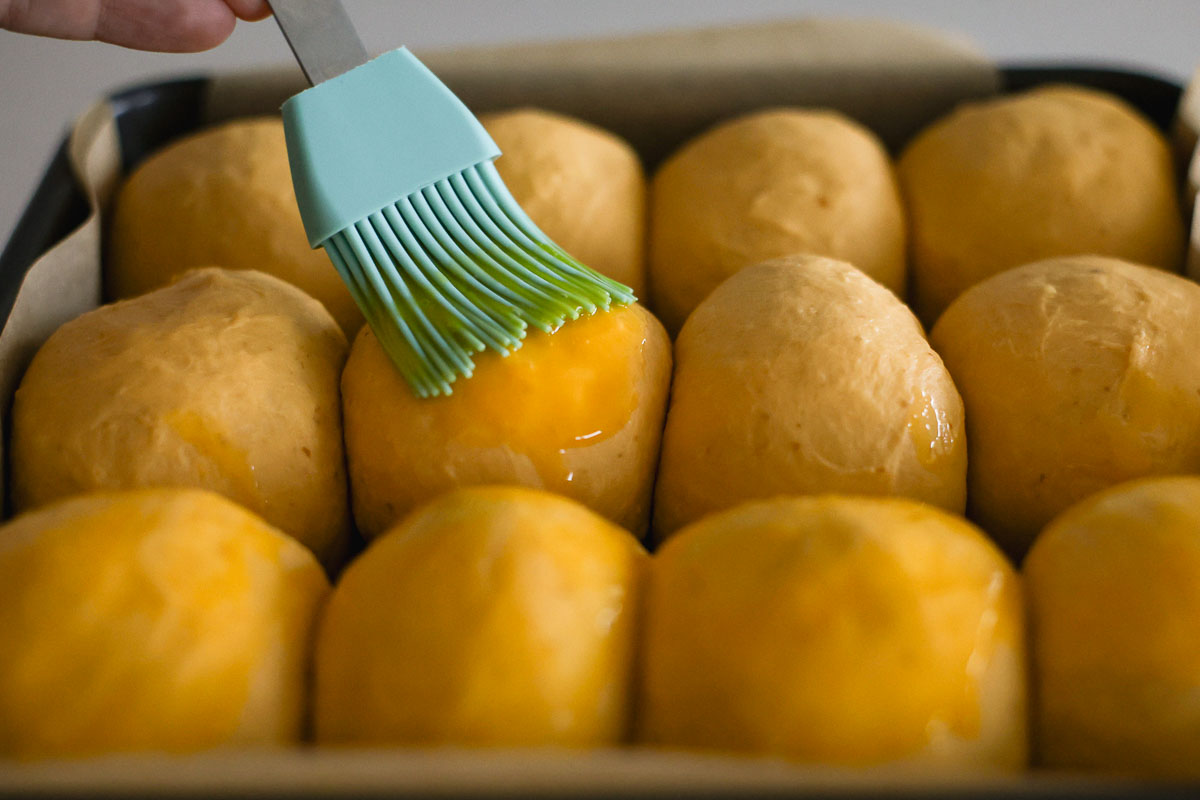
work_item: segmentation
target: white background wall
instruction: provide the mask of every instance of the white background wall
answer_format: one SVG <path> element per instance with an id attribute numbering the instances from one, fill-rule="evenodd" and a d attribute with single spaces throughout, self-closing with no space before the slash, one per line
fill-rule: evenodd
<path id="1" fill-rule="evenodd" d="M 344 0 L 371 53 L 405 44 L 418 51 L 452 45 L 585 37 L 735 22 L 816 15 L 887 18 L 912 22 L 965 34 L 998 60 L 1074 60 L 1132 65 L 1183 82 L 1200 63 L 1200 0 Z M 203 54 L 173 55 L 143 53 L 100 44 L 37 39 L 0 31 L 0 243 L 4 243 L 71 118 L 97 97 L 118 86 L 175 74 L 192 74 L 289 60 L 291 55 L 272 21 L 241 25 L 224 45 Z"/>

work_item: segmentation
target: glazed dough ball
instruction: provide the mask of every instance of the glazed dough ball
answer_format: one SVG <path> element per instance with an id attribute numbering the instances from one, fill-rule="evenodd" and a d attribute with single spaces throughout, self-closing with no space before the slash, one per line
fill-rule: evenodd
<path id="1" fill-rule="evenodd" d="M 164 285 L 190 268 L 218 265 L 229 268 L 264 271 L 295 285 L 322 302 L 350 337 L 364 321 L 350 294 L 323 250 L 312 250 L 308 244 L 293 191 L 281 119 L 276 116 L 232 121 L 188 136 L 151 155 L 128 176 L 115 198 L 106 265 L 106 292 L 112 300 L 131 297 Z"/>
<path id="2" fill-rule="evenodd" d="M 68 499 L 20 516 L 0 528 L 0 706 L 0 753 L 21 758 L 72 757 L 132 750 L 184 752 L 227 746 L 297 744 L 306 718 L 309 645 L 316 615 L 330 588 L 321 568 L 304 547 L 238 506 L 210 492 L 186 489 L 157 489 L 87 495 Z"/>
<path id="3" fill-rule="evenodd" d="M 900 296 L 905 284 L 905 218 L 892 165 L 881 144 L 871 132 L 835 112 L 793 109 L 762 111 L 720 125 L 685 145 L 660 168 L 652 183 L 650 280 L 654 309 L 672 334 L 679 330 L 688 314 L 722 281 L 744 267 L 779 256 L 808 253 L 849 261 Z"/>
<path id="4" fill-rule="evenodd" d="M 929 326 L 955 297 L 972 285 L 1000 271 L 1044 258 L 1094 253 L 1179 271 L 1183 250 L 1183 232 L 1170 149 L 1162 134 L 1123 101 L 1104 93 L 1076 87 L 1053 87 L 965 105 L 921 133 L 908 147 L 897 164 L 910 215 L 913 305 Z"/>
<path id="5" fill-rule="evenodd" d="M 1108 258 L 1080 257 L 1041 261 L 994 276 L 964 293 L 945 312 L 930 337 L 962 394 L 966 412 L 969 447 L 969 514 L 1013 554 L 1022 554 L 1040 529 L 1066 507 L 1107 486 L 1144 475 L 1200 472 L 1200 296 L 1200 286 L 1169 273 Z"/>
<path id="6" fill-rule="evenodd" d="M 18 511 L 33 508 L 63 497 L 99 489 L 186 486 L 209 489 L 234 500 L 300 540 L 330 564 L 346 544 L 350 526 L 337 383 L 346 353 L 346 338 L 323 306 L 294 287 L 261 272 L 208 269 L 192 271 L 168 287 L 91 311 L 62 326 L 42 346 L 24 376 L 14 398 L 12 445 L 13 500 Z"/>
<path id="7" fill-rule="evenodd" d="M 630 722 L 636 609 L 646 554 L 632 536 L 574 502 L 542 492 L 512 487 L 477 487 L 449 493 L 418 510 L 379 539 L 345 571 L 323 617 L 317 646 L 315 720 L 318 742 L 380 744 L 546 746 L 611 746 L 626 739 Z"/>
<path id="8" fill-rule="evenodd" d="M 1038 538 L 1025 562 L 1037 690 L 1036 737 L 1041 763 L 1050 767 L 1138 773 L 1153 778 L 1200 779 L 1200 592 L 1200 479 L 1191 476 L 1147 479 L 1121 485 L 1094 496 L 1064 512 Z"/>
<path id="9" fill-rule="evenodd" d="M 514 484 L 543 489 L 570 497 L 640 536 L 647 529 L 650 497 L 671 370 L 670 342 L 655 317 L 636 304 L 570 322 L 553 335 L 530 331 L 522 347 L 506 358 L 490 351 L 477 357 L 474 377 L 455 383 L 452 396 L 419 400 L 394 368 L 368 326 L 355 339 L 342 379 L 346 441 L 354 514 L 360 530 L 368 536 L 377 535 L 424 502 L 452 488 L 481 484 Z"/>
<path id="10" fill-rule="evenodd" d="M 641 684 L 638 701 L 641 740 L 654 745 L 745 752 L 822 764 L 857 765 L 915 761 L 925 766 L 1019 769 L 1026 763 L 1026 686 L 1022 611 L 1017 577 L 1003 557 L 977 528 L 947 513 L 910 500 L 827 496 L 756 501 L 709 517 L 685 529 L 659 549 L 652 563 L 643 620 Z"/>
<path id="11" fill-rule="evenodd" d="M 638 156 L 630 145 L 616 135 L 573 118 L 536 109 L 524 109 L 481 115 L 479 119 L 504 154 L 495 162 L 498 172 L 520 206 L 551 239 L 584 264 L 631 287 L 640 298 L 645 296 L 646 179 Z"/>
<path id="12" fill-rule="evenodd" d="M 793 256 L 746 268 L 720 286 L 693 313 L 676 341 L 677 365 L 664 437 L 655 498 L 655 530 L 661 537 L 704 515 L 748 500 L 782 494 L 843 493 L 908 496 L 961 513 L 965 502 L 966 456 L 962 402 L 939 357 L 929 346 L 915 317 L 895 296 L 849 264 L 815 256 Z"/>

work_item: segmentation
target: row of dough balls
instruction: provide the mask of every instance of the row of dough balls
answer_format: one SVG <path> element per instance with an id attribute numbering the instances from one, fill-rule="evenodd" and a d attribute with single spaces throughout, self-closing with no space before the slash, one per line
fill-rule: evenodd
<path id="1" fill-rule="evenodd" d="M 896 169 L 874 134 L 836 112 L 796 109 L 767 110 L 727 121 L 686 143 L 658 169 L 651 187 L 647 246 L 647 186 L 637 154 L 621 138 L 577 120 L 533 109 L 482 116 L 482 121 L 504 153 L 496 165 L 516 199 L 547 234 L 583 262 L 629 285 L 675 335 L 692 309 L 729 275 L 746 266 L 793 253 L 812 253 L 850 262 L 903 298 L 910 289 L 912 307 L 928 326 L 962 290 L 999 271 L 1041 259 L 1089 252 L 1179 271 L 1185 242 L 1169 147 L 1160 133 L 1127 104 L 1105 93 L 1079 88 L 1053 87 L 964 105 L 922 132 L 904 151 Z M 351 337 L 363 319 L 323 253 L 308 250 L 292 192 L 280 120 L 236 121 L 187 138 L 152 156 L 132 174 L 117 196 L 107 267 L 109 297 L 124 298 L 163 284 L 187 268 L 213 264 L 266 271 L 294 283 L 324 303 Z"/>
<path id="2" fill-rule="evenodd" d="M 375 541 L 344 572 L 332 593 L 315 559 L 291 539 L 225 498 L 192 489 L 152 489 L 83 495 L 20 516 L 0 530 L 0 729 L 0 751 L 31 758 L 135 749 L 194 750 L 217 746 L 298 742 L 309 702 L 316 742 L 326 744 L 610 746 L 627 742 L 768 753 L 827 763 L 921 762 L 1016 769 L 1026 764 L 1024 644 L 1018 580 L 1003 556 L 969 523 L 911 501 L 830 497 L 758 502 L 709 518 L 683 532 L 653 557 L 627 532 L 566 498 L 516 487 L 475 487 L 447 493 L 414 511 Z"/>
<path id="3" fill-rule="evenodd" d="M 277 116 L 235 120 L 185 137 L 152 154 L 126 178 L 115 197 L 106 260 L 106 295 L 114 300 L 134 296 L 163 285 L 188 269 L 213 265 L 268 272 L 303 289 L 327 307 L 349 338 L 361 327 L 364 318 L 323 250 L 310 250 L 293 193 L 282 123 Z M 481 120 L 506 155 L 497 164 L 509 190 L 545 233 L 584 263 L 631 286 L 639 294 L 645 293 L 645 179 L 638 157 L 626 143 L 611 134 L 568 118 L 538 110 L 484 115 Z"/>
<path id="4" fill-rule="evenodd" d="M 349 350 L 341 330 L 319 303 L 281 280 L 253 271 L 194 270 L 170 286 L 84 314 L 58 329 L 39 350 L 17 389 L 12 412 L 12 498 L 19 512 L 83 491 L 174 485 L 211 489 L 249 508 L 309 546 L 331 569 L 341 562 L 354 522 L 370 538 L 437 494 L 463 485 L 519 484 L 569 496 L 638 535 L 663 539 L 687 523 L 742 502 L 782 494 L 842 493 L 907 497 L 970 516 L 1018 559 L 1041 528 L 1062 509 L 1108 486 L 1145 475 L 1200 472 L 1200 353 L 1191 345 L 1200 333 L 1200 287 L 1183 277 L 1113 259 L 1085 257 L 1037 262 L 987 278 L 955 300 L 926 340 L 914 315 L 886 289 L 847 263 L 800 255 L 748 267 L 726 281 L 697 307 L 672 347 L 661 325 L 638 304 L 574 322 L 552 336 L 536 333 L 509 358 L 485 353 L 474 376 L 449 397 L 423 402 L 412 394 L 366 327 Z"/>
<path id="5" fill-rule="evenodd" d="M 772 755 L 808 763 L 1016 770 L 1028 764 L 1031 721 L 1038 765 L 1180 777 L 1200 777 L 1195 695 L 1200 661 L 1200 477 L 1174 477 L 1123 484 L 1069 509 L 1041 535 L 1025 566 L 1023 582 L 982 532 L 955 516 L 909 500 L 828 496 L 750 502 L 688 526 L 650 558 L 632 535 L 566 498 L 516 487 L 477 487 L 450 492 L 419 508 L 370 545 L 332 590 L 311 553 L 251 513 L 213 493 L 188 489 L 149 489 L 78 496 L 20 516 L 0 530 L 0 755 L 38 759 L 143 750 L 189 752 L 217 747 L 296 744 L 310 719 L 317 744 L 600 747 L 627 744 Z"/>
<path id="6" fill-rule="evenodd" d="M 256 512 L 306 545 L 334 570 L 350 544 L 351 510 L 360 532 L 373 537 L 430 497 L 463 484 L 506 483 L 533 486 L 573 497 L 640 535 L 645 534 L 671 370 L 671 344 L 656 319 L 637 304 L 578 320 L 552 336 L 537 331 L 514 355 L 483 354 L 473 377 L 448 397 L 432 401 L 417 398 L 392 365 L 369 328 L 362 327 L 347 358 L 347 339 L 324 306 L 294 286 L 261 272 L 210 267 L 190 271 L 168 286 L 96 309 L 60 326 L 37 351 L 13 396 L 10 492 L 17 512 L 89 490 L 186 485 L 215 491 Z"/>
<path id="7" fill-rule="evenodd" d="M 873 133 L 833 112 L 792 109 L 762 111 L 721 124 L 686 144 L 660 167 L 653 181 L 649 270 L 651 306 L 673 335 L 696 306 L 728 276 L 751 264 L 796 253 L 812 253 L 850 262 L 905 299 L 928 327 L 962 291 L 997 272 L 1041 259 L 1082 254 L 1105 255 L 1177 271 L 1183 266 L 1184 236 L 1171 151 L 1163 135 L 1124 101 L 1095 90 L 1057 86 L 965 104 L 928 127 L 907 145 L 894 167 Z"/>
<path id="8" fill-rule="evenodd" d="M 579 320 L 551 336 L 535 332 L 512 356 L 482 355 L 474 376 L 448 397 L 428 402 L 414 397 L 368 328 L 361 329 L 347 359 L 345 338 L 325 309 L 298 289 L 261 272 L 212 268 L 191 271 L 168 287 L 99 308 L 61 326 L 38 351 L 15 393 L 12 417 L 12 498 L 18 512 L 91 490 L 183 485 L 213 490 L 249 508 L 309 546 L 330 568 L 338 565 L 350 539 L 351 515 L 364 535 L 375 536 L 424 501 L 458 486 L 497 483 L 525 485 L 569 496 L 642 537 L 653 523 L 659 539 L 706 513 L 777 493 L 845 492 L 913 497 L 960 513 L 964 509 L 966 470 L 962 405 L 952 381 L 910 312 L 889 292 L 844 262 L 807 257 L 763 264 L 738 274 L 702 305 L 679 339 L 671 409 L 672 346 L 658 321 L 638 304 Z"/>
<path id="9" fill-rule="evenodd" d="M 659 538 L 698 518 L 743 501 L 780 494 L 833 492 L 911 497 L 967 516 L 985 529 L 1013 558 L 1021 558 L 1038 532 L 1063 509 L 1107 487 L 1147 475 L 1200 474 L 1200 354 L 1192 344 L 1200 334 L 1200 286 L 1182 276 L 1112 258 L 1085 256 L 1050 259 L 1003 271 L 973 286 L 953 301 L 925 340 L 918 321 L 893 295 L 848 264 L 811 256 L 794 256 L 746 267 L 720 285 L 691 314 L 675 342 L 675 369 L 654 496 L 654 529 Z"/>

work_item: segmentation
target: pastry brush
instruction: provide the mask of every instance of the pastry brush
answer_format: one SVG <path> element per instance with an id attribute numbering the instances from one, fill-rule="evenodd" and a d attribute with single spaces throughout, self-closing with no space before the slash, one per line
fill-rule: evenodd
<path id="1" fill-rule="evenodd" d="M 295 194 L 311 247 L 324 247 L 387 355 L 418 397 L 450 394 L 456 377 L 472 375 L 474 354 L 489 348 L 505 355 L 520 347 L 528 325 L 552 333 L 567 321 L 636 300 L 631 289 L 579 263 L 536 227 L 508 191 L 492 163 L 501 153 L 472 112 L 427 68 L 403 47 L 370 60 L 341 3 L 333 0 L 269 0 L 275 17 L 312 87 L 287 100 L 281 109 Z"/>

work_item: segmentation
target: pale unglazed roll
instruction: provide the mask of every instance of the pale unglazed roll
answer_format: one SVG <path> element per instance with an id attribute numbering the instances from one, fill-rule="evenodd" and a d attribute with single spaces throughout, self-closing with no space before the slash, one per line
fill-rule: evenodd
<path id="1" fill-rule="evenodd" d="M 653 308 L 674 336 L 690 312 L 725 279 L 744 267 L 776 257 L 807 253 L 849 261 L 900 296 L 905 288 L 905 215 L 891 161 L 878 139 L 867 129 L 833 111 L 784 108 L 757 112 L 721 124 L 684 145 L 656 172 L 652 184 L 650 279 Z"/>
<path id="2" fill-rule="evenodd" d="M 1014 555 L 1022 555 L 1040 529 L 1066 507 L 1108 486 L 1146 475 L 1200 472 L 1200 330 L 1200 286 L 1180 276 L 1111 258 L 1078 257 L 1045 260 L 1000 273 L 966 291 L 944 313 L 930 336 L 963 395 L 970 446 L 968 513 Z"/>
<path id="3" fill-rule="evenodd" d="M 354 514 L 360 530 L 369 537 L 378 534 L 422 503 L 449 489 L 479 484 L 508 484 L 543 489 L 570 497 L 629 530 L 641 535 L 648 526 L 650 497 L 671 370 L 671 345 L 659 322 L 642 307 L 634 304 L 571 322 L 552 335 L 530 332 L 521 348 L 506 357 L 490 352 L 477 356 L 474 377 L 454 383 L 452 396 L 418 399 L 388 359 L 369 327 L 362 329 L 354 343 L 342 379 L 347 450 Z"/>
<path id="4" fill-rule="evenodd" d="M 335 563 L 347 543 L 350 526 L 337 380 L 348 350 L 345 337 L 325 307 L 296 287 L 261 272 L 210 268 L 189 272 L 170 286 L 88 312 L 60 327 L 39 350 L 22 379 L 13 404 L 12 464 L 13 500 L 18 511 L 37 507 L 63 497 L 99 489 L 182 486 L 210 489 L 236 501 L 303 542 L 328 564 Z"/>
<path id="5" fill-rule="evenodd" d="M 637 296 L 645 297 L 646 208 L 646 180 L 638 155 L 629 144 L 614 134 L 574 118 L 538 109 L 525 108 L 480 115 L 479 119 L 503 153 L 495 164 L 504 182 L 520 206 L 551 239 L 584 264 L 632 288 Z"/>
<path id="6" fill-rule="evenodd" d="M 1116 257 L 1177 271 L 1182 267 L 1183 231 L 1170 149 L 1163 135 L 1124 101 L 1106 93 L 1078 87 L 1056 86 L 964 105 L 922 132 L 907 148 L 897 164 L 910 218 L 912 304 L 929 326 L 955 297 L 970 286 L 1002 270 L 1041 259 L 1089 253 Z"/>
<path id="7" fill-rule="evenodd" d="M 310 249 L 295 199 L 281 119 L 276 116 L 232 120 L 191 134 L 150 155 L 123 181 L 115 198 L 105 268 L 106 292 L 111 299 L 127 298 L 165 285 L 188 269 L 213 265 L 266 272 L 292 283 L 322 302 L 351 338 L 364 319 L 325 251 Z"/>
<path id="8" fill-rule="evenodd" d="M 967 461 L 962 402 L 938 355 L 932 350 L 912 313 L 889 291 L 847 263 L 812 255 L 771 260 L 742 270 L 716 289 L 690 316 L 676 342 L 676 368 L 655 495 L 655 532 L 661 537 L 706 514 L 749 500 L 781 494 L 847 493 L 908 496 L 960 513 L 964 507 Z"/>

